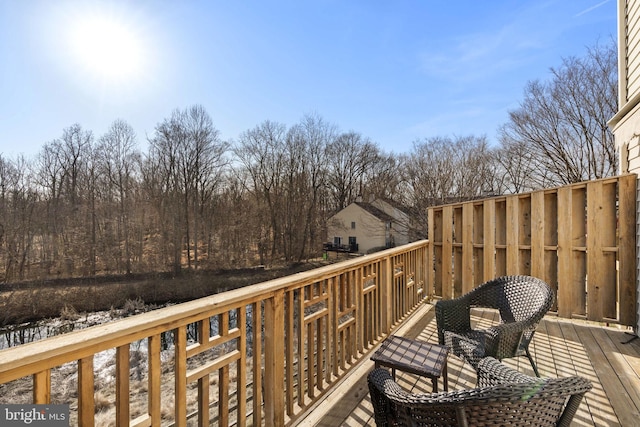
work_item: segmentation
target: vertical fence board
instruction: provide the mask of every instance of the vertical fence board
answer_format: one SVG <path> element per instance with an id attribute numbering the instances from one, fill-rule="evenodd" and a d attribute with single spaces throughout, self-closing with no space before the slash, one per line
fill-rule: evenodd
<path id="1" fill-rule="evenodd" d="M 544 252 L 543 259 L 544 267 L 541 276 L 552 288 L 557 296 L 558 288 L 558 219 L 559 215 L 558 208 L 558 191 L 550 191 L 545 193 L 543 198 L 544 202 L 544 206 L 543 213 L 544 217 L 543 222 L 544 226 L 543 251 Z M 557 311 L 557 305 L 551 308 L 552 311 Z"/>
<path id="2" fill-rule="evenodd" d="M 603 318 L 611 319 L 615 321 L 618 317 L 618 309 L 617 304 L 618 288 L 617 279 L 618 275 L 617 268 L 617 210 L 617 184 L 615 181 L 608 183 L 602 185 L 602 195 L 601 212 L 599 216 L 598 234 L 601 236 L 602 254 L 600 255 L 599 270 L 602 275 L 602 285 L 600 291 Z"/>
<path id="3" fill-rule="evenodd" d="M 507 263 L 507 205 L 506 200 L 502 199 L 499 203 L 496 203 L 496 219 L 494 227 L 495 232 L 496 246 L 495 276 L 502 276 L 508 274 Z"/>
<path id="4" fill-rule="evenodd" d="M 573 274 L 572 281 L 574 308 L 573 313 L 587 316 L 587 295 L 586 291 L 587 271 L 587 243 L 586 239 L 587 227 L 587 193 L 586 186 L 575 188 L 572 192 L 572 223 L 571 228 L 572 232 L 573 258 Z"/>
<path id="5" fill-rule="evenodd" d="M 531 194 L 531 225 L 529 233 L 529 237 L 531 249 L 530 256 L 530 267 L 531 275 L 548 281 L 545 258 L 545 239 L 546 235 L 545 228 L 545 199 L 543 191 L 537 191 Z"/>
<path id="6" fill-rule="evenodd" d="M 532 193 L 518 197 L 517 209 L 519 225 L 517 228 L 518 254 L 517 264 L 518 266 L 516 271 L 520 274 L 531 275 L 531 251 L 532 245 L 531 241 L 532 229 Z"/>
<path id="7" fill-rule="evenodd" d="M 452 298 L 453 294 L 453 284 L 452 280 L 453 276 L 452 261 L 452 252 L 453 214 L 453 210 L 450 205 L 444 207 L 442 211 L 442 251 L 441 255 L 442 263 L 442 294 L 443 298 L 448 299 Z"/>
<path id="8" fill-rule="evenodd" d="M 602 297 L 601 294 L 605 278 L 603 273 L 600 269 L 601 265 L 600 258 L 602 254 L 602 238 L 600 226 L 600 216 L 602 213 L 602 183 L 601 181 L 587 183 L 587 276 L 588 280 L 587 285 L 587 319 L 592 320 L 602 319 L 603 315 Z"/>
<path id="9" fill-rule="evenodd" d="M 444 266 L 443 251 L 443 228 L 444 222 L 442 208 L 434 213 L 434 217 L 432 222 L 434 227 L 432 231 L 433 239 L 434 239 L 432 244 L 434 253 L 434 286 L 433 288 L 435 295 L 441 296 L 445 296 L 443 281 L 443 270 Z"/>
<path id="10" fill-rule="evenodd" d="M 496 277 L 496 220 L 496 206 L 495 199 L 488 199 L 483 202 L 483 214 L 482 216 L 483 224 L 477 224 L 478 231 L 482 226 L 483 231 L 482 236 L 478 235 L 475 244 L 484 244 L 483 253 L 483 269 L 482 280 L 478 276 L 475 284 L 478 284 Z"/>
<path id="11" fill-rule="evenodd" d="M 636 243 L 635 239 L 636 233 L 636 203 L 637 177 L 634 175 L 628 175 L 620 178 L 618 192 L 618 219 L 619 223 L 618 244 L 619 274 L 620 286 L 619 285 L 620 305 L 620 323 L 627 325 L 636 325 L 636 319 Z"/>
<path id="12" fill-rule="evenodd" d="M 570 187 L 563 187 L 558 190 L 558 271 L 558 282 L 564 285 L 558 287 L 556 302 L 559 316 L 567 318 L 570 318 L 573 313 L 573 289 L 575 285 L 573 278 L 573 261 L 572 228 L 572 191 Z"/>
<path id="13" fill-rule="evenodd" d="M 465 294 L 473 288 L 474 282 L 474 263 L 473 249 L 474 212 L 474 205 L 471 203 L 464 203 L 462 209 L 462 281 L 461 294 Z"/>
<path id="14" fill-rule="evenodd" d="M 426 277 L 427 285 L 426 296 L 431 298 L 436 295 L 435 286 L 435 272 L 434 268 L 438 263 L 434 261 L 435 257 L 435 241 L 436 237 L 434 232 L 435 226 L 435 217 L 433 209 L 429 209 L 427 213 L 428 229 L 428 237 L 431 244 L 428 245 L 426 255 L 427 259 L 426 268 Z"/>
<path id="15" fill-rule="evenodd" d="M 507 246 L 506 251 L 506 274 L 511 275 L 518 274 L 520 265 L 519 258 L 519 222 L 518 224 L 519 214 L 518 209 L 519 205 L 519 201 L 517 197 L 510 197 L 506 199 L 506 242 Z"/>
<path id="16" fill-rule="evenodd" d="M 465 267 L 463 264 L 463 247 L 464 243 L 463 228 L 463 205 L 458 207 L 457 207 L 452 210 L 453 214 L 453 228 L 452 241 L 453 263 L 453 272 L 452 277 L 453 281 L 452 290 L 452 296 L 454 297 L 461 296 L 464 271 Z"/>

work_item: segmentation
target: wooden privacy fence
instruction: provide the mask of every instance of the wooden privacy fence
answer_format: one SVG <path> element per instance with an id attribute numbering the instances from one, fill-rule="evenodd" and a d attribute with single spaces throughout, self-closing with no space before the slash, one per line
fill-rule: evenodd
<path id="1" fill-rule="evenodd" d="M 429 258 L 434 260 L 434 268 L 429 271 L 429 295 L 448 298 L 464 294 L 477 285 L 496 276 L 522 274 L 537 276 L 555 287 L 557 297 L 556 308 L 558 316 L 635 325 L 636 319 L 636 174 L 630 174 L 551 189 L 429 208 Z"/>
<path id="2" fill-rule="evenodd" d="M 398 325 L 426 297 L 427 241 L 420 241 L 394 249 L 154 311 L 42 341 L 0 351 L 0 403 L 32 402 L 40 404 L 70 403 L 73 425 L 90 426 L 95 425 L 98 410 L 116 409 L 111 415 L 117 426 L 187 425 L 187 419 L 197 418 L 198 426 L 208 426 L 212 420 L 218 425 L 255 425 L 280 426 L 296 419 L 322 396 L 358 362 L 364 358 L 371 348 Z M 115 361 L 109 369 L 103 368 L 105 358 Z M 29 390 L 29 397 L 21 396 L 18 390 Z M 62 393 L 71 385 L 78 392 Z M 105 404 L 105 395 L 113 401 Z"/>

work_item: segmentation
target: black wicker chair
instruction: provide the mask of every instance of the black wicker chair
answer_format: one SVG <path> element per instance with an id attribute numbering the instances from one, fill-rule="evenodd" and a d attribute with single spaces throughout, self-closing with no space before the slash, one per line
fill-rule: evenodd
<path id="1" fill-rule="evenodd" d="M 395 382 L 388 371 L 381 368 L 372 370 L 368 376 L 368 384 L 374 410 L 375 419 L 377 427 L 396 426 L 537 426 L 569 426 L 578 409 L 584 394 L 593 387 L 591 382 L 583 377 L 548 378 L 544 379 L 525 375 L 510 368 L 490 356 L 478 362 L 478 388 L 458 391 L 421 394 L 412 394 L 405 391 Z"/>
<path id="2" fill-rule="evenodd" d="M 435 307 L 439 344 L 448 346 L 452 353 L 467 360 L 475 369 L 482 358 L 491 356 L 499 360 L 512 357 L 527 356 L 536 375 L 540 375 L 528 348 L 539 322 L 552 306 L 554 301 L 554 293 L 547 283 L 537 278 L 526 276 L 505 276 L 488 281 L 464 295 L 454 299 L 437 301 Z M 470 322 L 470 307 L 494 308 L 499 311 L 501 323 L 487 329 L 472 329 Z"/>

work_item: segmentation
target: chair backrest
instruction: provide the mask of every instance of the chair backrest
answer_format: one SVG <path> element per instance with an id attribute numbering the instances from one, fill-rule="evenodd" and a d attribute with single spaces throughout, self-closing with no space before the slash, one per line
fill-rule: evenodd
<path id="1" fill-rule="evenodd" d="M 535 277 L 519 275 L 521 276 L 507 276 L 499 277 L 484 283 L 470 292 L 470 299 L 471 305 L 488 308 L 498 309 L 503 322 L 508 322 L 528 320 L 536 323 L 540 321 L 552 306 L 554 301 L 554 293 L 547 283 Z"/>
<path id="2" fill-rule="evenodd" d="M 485 358 L 480 362 L 478 370 L 479 385 L 483 383 L 481 377 L 490 376 L 485 382 L 491 385 L 474 389 L 432 394 L 412 394 L 402 390 L 385 369 L 376 369 L 369 374 L 368 381 L 376 418 L 376 422 L 379 427 L 389 425 L 442 426 L 495 426 L 499 425 L 522 426 L 569 426 L 579 406 L 583 396 L 592 386 L 590 381 L 581 377 L 549 378 L 536 378 L 527 376 L 509 368 L 493 358 Z"/>

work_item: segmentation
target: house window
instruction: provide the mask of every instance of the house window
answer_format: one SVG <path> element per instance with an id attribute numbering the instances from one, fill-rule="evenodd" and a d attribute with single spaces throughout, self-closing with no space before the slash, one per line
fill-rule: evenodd
<path id="1" fill-rule="evenodd" d="M 358 250 L 358 246 L 357 242 L 356 237 L 350 236 L 348 237 L 349 245 L 349 250 L 352 252 L 357 252 Z"/>
<path id="2" fill-rule="evenodd" d="M 351 229 L 356 229 L 356 222 L 351 222 Z"/>
<path id="3" fill-rule="evenodd" d="M 340 246 L 341 244 L 341 237 L 334 237 L 334 246 Z"/>

